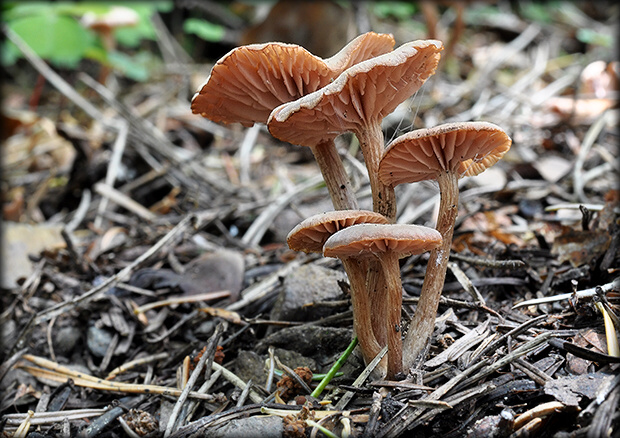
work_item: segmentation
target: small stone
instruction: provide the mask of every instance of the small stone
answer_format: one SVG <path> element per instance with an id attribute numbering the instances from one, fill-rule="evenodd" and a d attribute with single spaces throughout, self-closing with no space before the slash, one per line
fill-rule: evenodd
<path id="1" fill-rule="evenodd" d="M 187 264 L 185 272 L 179 286 L 186 294 L 191 295 L 202 293 L 220 291 L 229 291 L 232 300 L 236 301 L 242 288 L 244 278 L 245 262 L 243 256 L 240 252 L 226 249 L 222 249 L 213 252 L 205 254 L 193 260 Z"/>
<path id="2" fill-rule="evenodd" d="M 260 355 L 254 351 L 241 350 L 238 354 L 234 371 L 242 380 L 247 381 L 251 379 L 252 381 L 262 385 L 266 385 L 266 380 L 268 376 L 268 370 L 266 365 L 268 357 L 267 354 Z M 292 369 L 299 367 L 307 367 L 312 370 L 316 370 L 317 364 L 313 359 L 305 357 L 294 351 L 287 350 L 276 348 L 274 353 L 280 361 Z"/>
<path id="3" fill-rule="evenodd" d="M 2 342 L 0 342 L 0 351 L 3 355 L 8 354 L 10 348 L 12 348 L 14 340 L 18 337 L 19 333 L 18 332 L 17 324 L 14 320 L 10 319 L 0 324 L 0 339 L 2 339 Z"/>
<path id="4" fill-rule="evenodd" d="M 275 303 L 270 316 L 271 320 L 292 321 L 303 321 L 316 320 L 332 314 L 337 310 L 331 307 L 309 305 L 313 303 L 344 299 L 344 294 L 338 282 L 347 282 L 346 275 L 342 272 L 312 264 L 307 264 L 294 271 L 285 278 L 282 289 Z"/>
<path id="5" fill-rule="evenodd" d="M 87 336 L 87 345 L 92 354 L 98 357 L 102 357 L 105 355 L 113 337 L 112 333 L 108 330 L 102 328 L 98 328 L 95 324 L 88 327 Z"/>
<path id="6" fill-rule="evenodd" d="M 293 369 L 299 367 L 307 367 L 312 370 L 316 370 L 317 366 L 316 361 L 299 353 L 295 351 L 279 348 L 274 349 L 274 353 L 282 363 L 286 364 L 289 368 Z"/>
<path id="7" fill-rule="evenodd" d="M 74 349 L 81 337 L 81 331 L 76 327 L 72 326 L 68 326 L 59 329 L 56 334 L 53 340 L 53 345 L 56 353 L 66 356 L 70 356 L 71 353 Z"/>
<path id="8" fill-rule="evenodd" d="M 347 328 L 324 327 L 318 326 L 298 326 L 294 327 L 286 327 L 266 337 L 258 344 L 256 349 L 259 353 L 267 350 L 268 346 L 280 347 L 294 350 L 304 356 L 312 358 L 319 364 L 331 363 L 332 355 L 344 352 L 351 341 L 352 337 L 352 330 Z"/>
<path id="9" fill-rule="evenodd" d="M 260 355 L 253 351 L 242 350 L 237 353 L 239 354 L 235 363 L 234 373 L 246 382 L 250 379 L 257 384 L 264 385 L 266 381 L 267 373 L 265 369 L 265 357 Z"/>
<path id="10" fill-rule="evenodd" d="M 200 430 L 198 436 L 209 438 L 252 438 L 256 437 L 267 438 L 281 438 L 283 435 L 283 425 L 282 418 L 275 416 L 252 416 L 245 418 L 233 419 L 218 427 L 209 427 L 204 430 Z"/>

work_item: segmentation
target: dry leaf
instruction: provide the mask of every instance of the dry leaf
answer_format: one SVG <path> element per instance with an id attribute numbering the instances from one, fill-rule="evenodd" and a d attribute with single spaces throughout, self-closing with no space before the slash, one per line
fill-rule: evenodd
<path id="1" fill-rule="evenodd" d="M 531 164 L 546 181 L 553 183 L 558 181 L 573 169 L 574 163 L 562 157 L 555 155 L 551 155 L 549 156 L 541 157 Z"/>
<path id="2" fill-rule="evenodd" d="M 592 330 L 586 330 L 586 331 L 575 337 L 570 341 L 581 347 L 593 349 L 600 353 L 607 353 L 605 335 Z M 572 374 L 577 375 L 587 374 L 589 372 L 589 368 L 592 363 L 591 361 L 575 356 L 568 352 L 566 358 L 567 359 L 566 370 Z"/>
<path id="3" fill-rule="evenodd" d="M 35 224 L 35 225 L 7 222 L 2 226 L 2 287 L 9 289 L 14 288 L 18 286 L 17 281 L 21 278 L 26 278 L 33 273 L 33 264 L 28 255 L 38 256 L 42 251 L 63 248 L 66 244 L 61 234 L 62 225 Z"/>
<path id="4" fill-rule="evenodd" d="M 609 98 L 613 92 L 619 90 L 619 68 L 620 64 L 616 61 L 608 63 L 604 61 L 600 60 L 588 64 L 583 70 L 580 77 L 581 83 L 581 93 L 598 98 Z"/>
<path id="5" fill-rule="evenodd" d="M 595 120 L 605 111 L 616 106 L 616 100 L 608 98 L 577 99 L 572 97 L 558 96 L 560 97 L 553 97 L 547 100 L 545 105 L 547 110 L 560 115 L 562 119 L 569 119 L 575 124 L 590 124 Z"/>
<path id="6" fill-rule="evenodd" d="M 606 231 L 600 230 L 575 230 L 568 228 L 565 232 L 555 238 L 552 248 L 551 253 L 557 256 L 559 262 L 569 261 L 573 267 L 578 267 L 587 264 L 593 265 L 596 261 L 609 247 L 611 240 L 611 236 Z"/>

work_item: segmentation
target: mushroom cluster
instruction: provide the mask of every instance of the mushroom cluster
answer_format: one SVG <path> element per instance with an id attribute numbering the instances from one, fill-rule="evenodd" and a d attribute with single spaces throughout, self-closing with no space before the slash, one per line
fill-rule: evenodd
<path id="1" fill-rule="evenodd" d="M 335 210 L 307 218 L 289 233 L 287 243 L 295 251 L 314 252 L 340 259 L 349 279 L 354 328 L 364 360 L 368 363 L 387 345 L 387 358 L 378 363 L 378 374 L 396 378 L 408 371 L 432 334 L 440 295 L 443 287 L 458 205 L 458 178 L 478 174 L 501 158 L 511 145 L 509 136 L 497 126 L 482 122 L 446 124 L 434 128 L 416 130 L 402 135 L 385 148 L 381 120 L 415 93 L 435 71 L 444 45 L 436 40 L 412 41 L 395 49 L 392 35 L 369 32 L 358 37 L 331 58 L 322 59 L 295 45 L 278 43 L 256 44 L 234 49 L 217 62 L 206 82 L 192 99 L 192 111 L 216 122 L 243 124 L 266 123 L 271 134 L 281 140 L 311 148 L 324 178 Z M 424 180 L 436 179 L 440 189 L 440 210 L 436 229 L 415 225 L 396 224 L 395 185 Z M 352 132 L 358 139 L 368 172 L 374 211 L 359 210 L 348 176 L 335 146 L 334 139 L 345 132 Z M 401 326 L 402 291 L 399 258 L 431 251 L 422 292 L 413 320 L 403 341 Z"/>
<path id="2" fill-rule="evenodd" d="M 277 106 L 297 99 L 320 89 L 330 83 L 348 68 L 362 61 L 392 51 L 395 41 L 391 35 L 369 32 L 357 37 L 331 58 L 323 59 L 312 54 L 302 47 L 294 44 L 276 43 L 254 44 L 235 48 L 216 62 L 209 77 L 192 99 L 191 107 L 192 112 L 216 122 L 241 124 L 248 127 L 256 123 L 267 123 L 271 113 Z M 357 209 L 357 203 L 347 174 L 331 137 L 309 145 L 322 172 L 335 209 Z"/>

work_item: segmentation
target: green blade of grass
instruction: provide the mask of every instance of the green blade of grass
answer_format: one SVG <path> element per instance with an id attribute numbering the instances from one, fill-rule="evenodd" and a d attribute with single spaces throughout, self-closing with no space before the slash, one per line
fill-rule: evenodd
<path id="1" fill-rule="evenodd" d="M 314 390 L 310 396 L 317 398 L 322 392 L 327 385 L 333 378 L 337 372 L 347 359 L 357 345 L 358 341 L 357 337 L 354 337 L 350 344 L 338 360 L 337 360 L 329 371 Z"/>

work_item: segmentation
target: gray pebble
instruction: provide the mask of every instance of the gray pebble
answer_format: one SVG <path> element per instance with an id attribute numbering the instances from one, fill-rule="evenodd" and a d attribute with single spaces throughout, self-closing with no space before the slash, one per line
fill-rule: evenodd
<path id="1" fill-rule="evenodd" d="M 331 307 L 321 306 L 309 306 L 309 304 L 320 302 L 330 301 L 345 298 L 338 281 L 347 282 L 346 275 L 342 272 L 312 264 L 302 266 L 288 275 L 283 282 L 283 286 L 270 315 L 271 320 L 290 321 L 308 321 L 320 319 L 334 313 L 338 310 Z"/>
<path id="2" fill-rule="evenodd" d="M 69 356 L 79 341 L 81 336 L 81 331 L 76 327 L 72 326 L 68 326 L 59 329 L 56 334 L 53 340 L 53 345 L 56 353 L 66 356 Z"/>
<path id="3" fill-rule="evenodd" d="M 111 332 L 103 328 L 99 328 L 95 325 L 91 325 L 88 329 L 87 334 L 87 346 L 93 355 L 100 357 L 104 356 L 112 340 L 113 336 Z"/>

